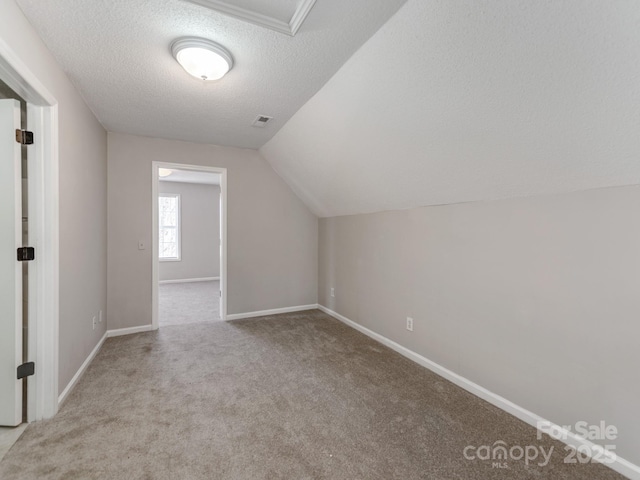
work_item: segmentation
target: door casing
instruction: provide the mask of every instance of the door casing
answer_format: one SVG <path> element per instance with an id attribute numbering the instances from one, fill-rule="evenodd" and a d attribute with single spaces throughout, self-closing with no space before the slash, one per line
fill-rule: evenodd
<path id="1" fill-rule="evenodd" d="M 227 310 L 227 168 L 152 161 L 152 180 L 152 326 L 154 330 L 159 328 L 158 303 L 159 262 L 158 241 L 158 216 L 159 168 L 186 170 L 220 174 L 220 248 L 221 252 L 220 265 L 220 285 L 221 291 L 220 316 L 222 321 L 226 320 Z"/>
<path id="2" fill-rule="evenodd" d="M 28 349 L 30 360 L 36 363 L 36 374 L 28 378 L 27 417 L 28 422 L 52 417 L 58 411 L 59 279 L 59 212 L 58 179 L 58 104 L 56 99 L 25 64 L 11 47 L 0 38 L 0 78 L 27 102 L 27 128 L 34 133 L 35 142 L 30 148 L 28 160 L 29 229 L 30 243 L 36 250 L 36 260 L 30 264 L 29 287 Z"/>

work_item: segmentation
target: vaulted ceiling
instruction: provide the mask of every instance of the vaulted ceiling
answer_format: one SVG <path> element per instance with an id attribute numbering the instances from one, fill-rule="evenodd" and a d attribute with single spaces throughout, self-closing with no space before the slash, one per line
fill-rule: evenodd
<path id="1" fill-rule="evenodd" d="M 260 151 L 306 203 L 321 217 L 408 208 L 421 206 L 565 192 L 583 189 L 640 183 L 640 4 L 634 0 L 484 0 L 444 1 L 409 0 Z"/>
<path id="2" fill-rule="evenodd" d="M 273 0 L 55 0 L 16 0 L 19 5 L 78 89 L 101 123 L 110 131 L 256 149 L 265 143 L 406 0 L 399 0 Z M 170 45 L 176 38 L 185 36 L 203 37 L 225 46 L 234 58 L 234 68 L 222 80 L 205 83 L 186 74 L 170 54 Z M 243 12 L 247 18 L 271 18 L 271 24 L 284 23 L 298 10 L 313 6 L 294 37 L 230 15 L 234 12 Z M 259 114 L 275 117 L 265 128 L 251 127 L 252 122 Z M 217 5 L 217 11 L 202 5 Z"/>

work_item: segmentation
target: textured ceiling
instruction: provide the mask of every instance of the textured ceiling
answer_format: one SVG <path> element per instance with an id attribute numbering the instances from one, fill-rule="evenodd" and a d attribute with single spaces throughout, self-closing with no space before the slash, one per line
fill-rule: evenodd
<path id="1" fill-rule="evenodd" d="M 17 2 L 106 129 L 110 131 L 223 145 L 257 148 L 265 143 L 406 0 L 318 0 L 295 37 L 272 31 L 182 0 L 46 0 L 17 0 Z M 234 58 L 234 68 L 221 81 L 205 83 L 186 74 L 169 53 L 169 44 L 181 36 L 202 36 L 227 46 Z M 274 120 L 264 129 L 252 128 L 251 123 L 258 114 L 273 116 Z M 292 0 L 268 0 L 286 6 Z M 241 0 L 241 6 L 251 5 L 256 1 Z"/>
<path id="2" fill-rule="evenodd" d="M 197 184 L 220 185 L 221 175 L 217 173 L 193 171 L 189 170 L 169 169 L 173 172 L 171 175 L 164 177 L 159 177 L 159 181 L 164 182 L 191 183 Z"/>
<path id="3" fill-rule="evenodd" d="M 640 8 L 637 0 L 491 0 L 439 1 L 409 0 L 260 151 L 317 215 L 330 216 L 409 208 L 418 206 L 554 193 L 591 188 L 640 183 Z"/>
<path id="4" fill-rule="evenodd" d="M 185 0 L 196 4 L 204 6 L 225 14 L 290 35 L 294 35 L 306 18 L 315 3 L 315 0 L 274 0 L 270 1 L 260 0 Z"/>
<path id="5" fill-rule="evenodd" d="M 279 0 L 275 1 L 271 0 L 222 0 L 222 2 L 239 8 L 254 12 L 258 14 L 264 15 L 288 22 L 291 18 L 300 4 L 302 3 L 301 0 Z M 211 1 L 209 0 L 204 0 L 204 2 Z"/>

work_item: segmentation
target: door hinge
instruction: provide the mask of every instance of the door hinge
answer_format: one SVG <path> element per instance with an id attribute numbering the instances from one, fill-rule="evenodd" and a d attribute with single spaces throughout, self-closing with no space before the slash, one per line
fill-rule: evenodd
<path id="1" fill-rule="evenodd" d="M 21 379 L 30 376 L 34 375 L 35 371 L 35 363 L 33 362 L 27 362 L 17 367 L 17 379 Z"/>
<path id="2" fill-rule="evenodd" d="M 33 132 L 25 130 L 16 129 L 16 141 L 21 144 L 24 145 L 30 145 L 34 143 L 33 134 Z"/>
<path id="3" fill-rule="evenodd" d="M 35 249 L 32 247 L 21 247 L 17 249 L 17 260 L 22 262 L 23 261 L 31 261 L 35 259 Z"/>

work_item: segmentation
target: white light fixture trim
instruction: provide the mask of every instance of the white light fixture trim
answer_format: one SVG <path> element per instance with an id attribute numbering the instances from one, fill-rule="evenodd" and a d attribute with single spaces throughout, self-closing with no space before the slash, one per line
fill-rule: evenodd
<path id="1" fill-rule="evenodd" d="M 163 168 L 159 168 L 158 171 L 158 175 L 163 178 L 172 175 L 173 171 L 174 170 Z"/>
<path id="2" fill-rule="evenodd" d="M 217 80 L 223 77 L 233 66 L 233 60 L 230 53 L 222 46 L 212 41 L 206 39 L 191 37 L 185 37 L 174 41 L 171 46 L 171 50 L 174 57 L 180 64 L 190 75 L 203 80 Z"/>

